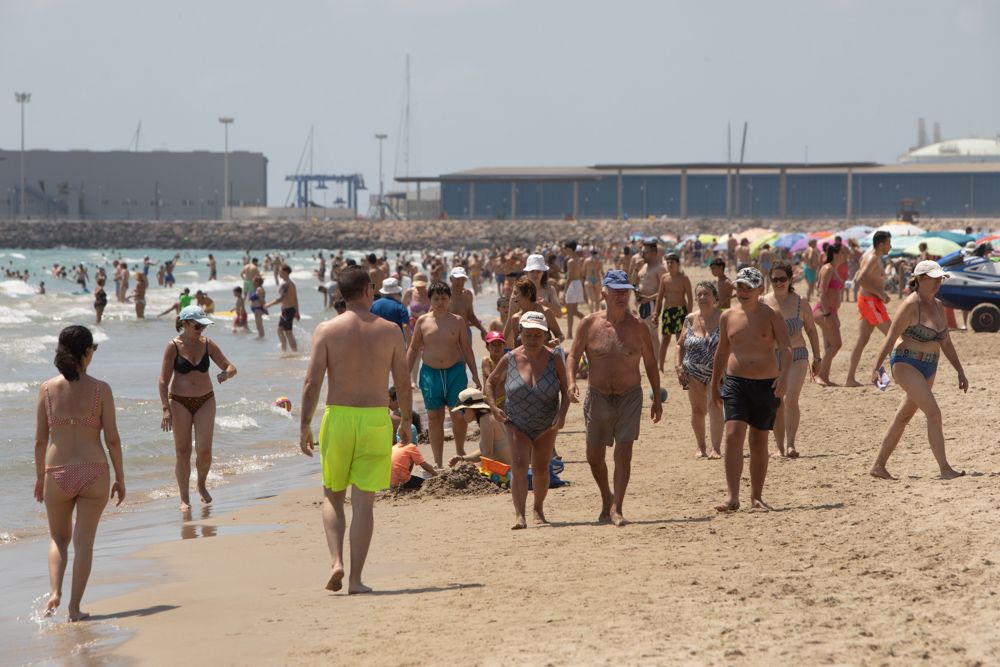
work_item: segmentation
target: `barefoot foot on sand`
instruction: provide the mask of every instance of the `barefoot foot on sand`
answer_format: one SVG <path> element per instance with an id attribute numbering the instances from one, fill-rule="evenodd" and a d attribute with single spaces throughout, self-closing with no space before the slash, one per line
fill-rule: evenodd
<path id="1" fill-rule="evenodd" d="M 751 508 L 756 510 L 771 511 L 773 508 L 766 503 L 760 498 L 756 498 L 751 500 Z"/>
<path id="2" fill-rule="evenodd" d="M 533 512 L 534 521 L 539 524 L 549 524 L 548 520 L 545 517 L 543 511 L 539 509 L 535 509 Z"/>
<path id="3" fill-rule="evenodd" d="M 351 595 L 371 593 L 373 589 L 359 582 L 357 583 L 349 584 L 348 590 L 348 594 Z"/>
<path id="4" fill-rule="evenodd" d="M 965 476 L 966 472 L 964 471 L 957 471 L 951 468 L 946 471 L 942 471 L 939 477 L 943 480 L 949 480 L 964 476 Z"/>
<path id="5" fill-rule="evenodd" d="M 336 592 L 342 589 L 342 581 L 344 577 L 344 571 L 342 567 L 334 567 L 331 576 L 324 589 Z"/>
<path id="6" fill-rule="evenodd" d="M 599 516 L 597 520 L 597 524 L 607 524 L 611 523 L 611 517 L 609 509 L 603 509 Z"/>
<path id="7" fill-rule="evenodd" d="M 786 452 L 787 457 L 792 459 L 799 458 L 799 454 L 794 445 L 788 445 Z"/>
<path id="8" fill-rule="evenodd" d="M 50 597 L 46 605 L 46 607 L 43 613 L 43 617 L 50 617 L 54 615 L 61 602 L 61 595 L 58 593 L 53 593 Z"/>
<path id="9" fill-rule="evenodd" d="M 705 448 L 701 448 L 697 450 L 695 454 L 695 458 L 701 459 L 703 458 L 707 458 L 707 454 Z"/>
<path id="10" fill-rule="evenodd" d="M 708 459 L 713 460 L 717 460 L 722 458 L 721 450 L 717 449 L 713 449 L 712 451 L 708 453 Z"/>
<path id="11" fill-rule="evenodd" d="M 723 513 L 728 512 L 734 512 L 740 509 L 740 504 L 738 500 L 729 500 L 724 503 L 716 506 L 715 508 L 717 512 Z"/>
<path id="12" fill-rule="evenodd" d="M 629 523 L 624 517 L 621 513 L 616 510 L 611 510 L 611 520 L 612 524 L 619 527 L 627 525 Z"/>
<path id="13" fill-rule="evenodd" d="M 891 475 L 888 471 L 885 466 L 875 465 L 870 471 L 870 475 L 876 478 L 895 481 L 897 478 Z"/>
<path id="14" fill-rule="evenodd" d="M 68 614 L 68 618 L 70 622 L 75 622 L 79 621 L 84 620 L 90 617 L 90 613 L 85 613 L 78 609 L 74 610 L 69 610 Z"/>
<path id="15" fill-rule="evenodd" d="M 843 386 L 852 388 L 855 387 L 860 387 L 863 385 L 853 378 L 848 378 L 845 382 Z"/>
<path id="16" fill-rule="evenodd" d="M 210 504 L 212 501 L 212 497 L 209 493 L 207 489 L 204 485 L 199 485 L 199 493 L 202 503 L 206 504 Z"/>
<path id="17" fill-rule="evenodd" d="M 526 529 L 527 525 L 525 517 L 522 515 L 517 515 L 514 523 L 511 528 L 513 530 L 517 530 Z"/>

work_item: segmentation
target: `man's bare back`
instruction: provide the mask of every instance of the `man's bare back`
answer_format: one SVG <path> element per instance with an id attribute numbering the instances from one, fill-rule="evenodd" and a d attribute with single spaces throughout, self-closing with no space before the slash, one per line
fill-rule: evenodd
<path id="1" fill-rule="evenodd" d="M 402 375 L 398 377 L 393 372 L 393 380 L 397 387 L 404 385 L 409 388 L 405 366 L 405 356 L 399 327 L 371 313 L 349 310 L 343 314 L 322 323 L 315 329 L 312 355 L 310 360 L 309 377 L 326 370 L 328 385 L 326 404 L 359 407 L 375 407 L 388 406 L 387 383 L 390 371 L 399 363 Z"/>

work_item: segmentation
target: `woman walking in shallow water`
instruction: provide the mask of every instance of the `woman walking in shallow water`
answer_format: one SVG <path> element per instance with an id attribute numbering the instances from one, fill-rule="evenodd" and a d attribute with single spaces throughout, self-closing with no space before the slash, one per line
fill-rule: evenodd
<path id="1" fill-rule="evenodd" d="M 211 360 L 223 370 L 216 376 L 220 384 L 236 375 L 237 371 L 224 355 L 216 343 L 201 334 L 205 327 L 213 323 L 199 306 L 188 306 L 181 310 L 175 325 L 180 335 L 167 344 L 163 353 L 159 389 L 163 412 L 161 427 L 163 431 L 172 431 L 177 459 L 175 469 L 182 511 L 190 510 L 189 490 L 192 447 L 192 429 L 194 433 L 194 450 L 196 455 L 197 487 L 203 504 L 211 503 L 212 498 L 207 489 L 206 483 L 212 460 L 212 449 L 216 403 L 209 373 Z"/>
<path id="2" fill-rule="evenodd" d="M 557 433 L 563 427 L 569 406 L 568 383 L 565 365 L 561 356 L 545 346 L 548 328 L 544 314 L 530 310 L 522 316 L 519 322 L 521 345 L 503 356 L 486 382 L 485 396 L 495 419 L 506 425 L 512 458 L 511 490 L 516 516 L 512 529 L 526 529 L 527 472 L 530 463 L 533 476 L 535 522 L 546 524 L 543 506 L 549 484 L 549 466 Z M 504 389 L 505 399 L 502 411 L 496 404 L 500 386 Z"/>
<path id="3" fill-rule="evenodd" d="M 965 475 L 965 471 L 955 471 L 947 461 L 941 411 L 932 392 L 940 355 L 944 355 L 957 372 L 959 390 L 968 392 L 968 381 L 950 338 L 942 304 L 935 296 L 942 281 L 947 275 L 936 261 L 927 260 L 917 263 L 910 284 L 911 292 L 894 315 L 891 327 L 883 345 L 876 358 L 872 372 L 872 383 L 878 383 L 880 367 L 888 354 L 892 377 L 906 393 L 883 439 L 881 447 L 870 474 L 878 478 L 893 479 L 886 466 L 906 427 L 918 408 L 923 412 L 926 418 L 930 448 L 938 464 L 942 480 Z M 901 339 L 900 345 L 892 350 L 897 339 Z"/>
<path id="4" fill-rule="evenodd" d="M 89 617 L 79 608 L 91 570 L 94 542 L 100 517 L 109 499 L 109 467 L 100 436 L 102 431 L 115 476 L 110 492 L 110 497 L 117 496 L 117 506 L 125 499 L 125 488 L 121 444 L 116 424 L 113 397 L 109 385 L 88 375 L 87 370 L 98 347 L 88 329 L 81 326 L 69 326 L 60 333 L 55 362 L 60 374 L 42 384 L 36 406 L 35 464 L 36 468 L 35 499 L 45 504 L 51 537 L 48 559 L 51 593 L 43 615 L 52 617 L 60 603 L 70 541 L 75 545 L 71 593 L 68 610 L 70 622 Z"/>

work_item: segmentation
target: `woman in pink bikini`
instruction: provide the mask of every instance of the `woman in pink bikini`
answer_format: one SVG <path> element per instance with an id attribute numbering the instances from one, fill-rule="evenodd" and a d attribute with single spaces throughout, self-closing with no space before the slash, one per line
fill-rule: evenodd
<path id="1" fill-rule="evenodd" d="M 844 283 L 840 276 L 840 267 L 848 261 L 850 251 L 843 244 L 829 244 L 826 248 L 826 261 L 821 267 L 817 281 L 818 302 L 813 308 L 814 320 L 822 332 L 824 345 L 822 359 L 816 374 L 817 382 L 825 386 L 836 386 L 830 379 L 829 375 L 834 358 L 843 345 L 838 311 L 840 306 Z"/>
<path id="2" fill-rule="evenodd" d="M 60 603 L 70 541 L 74 543 L 74 561 L 70 602 L 68 607 L 69 621 L 78 621 L 89 617 L 79 607 L 91 571 L 94 541 L 100 517 L 110 497 L 117 497 L 117 506 L 125 499 L 125 488 L 121 443 L 116 424 L 113 397 L 109 385 L 88 375 L 87 371 L 97 347 L 89 330 L 81 326 L 69 326 L 60 333 L 55 361 L 60 374 L 42 384 L 37 400 L 35 449 L 36 477 L 34 498 L 45 504 L 52 539 L 48 556 L 51 593 L 43 615 L 52 617 Z M 109 465 L 100 438 L 102 430 L 115 475 L 109 494 Z M 75 526 L 73 520 L 74 508 L 76 512 Z"/>
<path id="3" fill-rule="evenodd" d="M 198 490 L 203 505 L 213 502 L 206 485 L 211 464 L 216 403 L 209 373 L 211 360 L 223 369 L 216 377 L 220 384 L 236 375 L 237 371 L 224 355 L 216 343 L 201 334 L 213 322 L 200 307 L 192 305 L 181 309 L 175 325 L 179 335 L 165 346 L 159 383 L 159 392 L 163 407 L 162 430 L 173 431 L 176 456 L 175 472 L 178 485 L 182 511 L 190 511 L 189 485 L 190 481 L 193 428 Z"/>

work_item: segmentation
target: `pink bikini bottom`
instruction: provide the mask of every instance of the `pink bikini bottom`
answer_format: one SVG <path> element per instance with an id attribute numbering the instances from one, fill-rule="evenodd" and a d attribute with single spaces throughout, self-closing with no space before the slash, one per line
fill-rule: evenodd
<path id="1" fill-rule="evenodd" d="M 105 462 L 84 462 L 46 467 L 46 472 L 63 492 L 70 497 L 76 497 L 84 489 L 97 480 L 100 476 L 108 471 L 110 466 Z"/>

